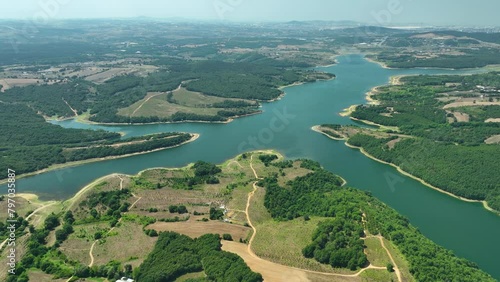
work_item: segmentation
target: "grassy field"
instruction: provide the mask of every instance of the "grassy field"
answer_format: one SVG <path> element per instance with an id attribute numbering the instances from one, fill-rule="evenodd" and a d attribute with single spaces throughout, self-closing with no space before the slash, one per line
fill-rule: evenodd
<path id="1" fill-rule="evenodd" d="M 104 231 L 109 229 L 109 224 L 105 222 L 100 222 L 96 223 L 79 225 L 74 225 L 74 233 L 70 235 L 68 239 L 62 243 L 60 249 L 69 259 L 77 261 L 85 265 L 87 265 L 90 261 L 89 251 L 94 240 L 94 234 L 99 231 Z"/>
<path id="2" fill-rule="evenodd" d="M 301 218 L 290 221 L 280 222 L 269 220 L 255 226 L 257 230 L 257 234 L 252 245 L 254 252 L 260 257 L 278 263 L 294 267 L 316 271 L 325 272 L 345 273 L 350 274 L 355 272 L 334 270 L 331 266 L 322 264 L 312 259 L 305 258 L 302 254 L 302 249 L 310 243 L 312 235 L 318 224 L 324 218 L 313 218 L 309 221 L 305 221 Z"/>
<path id="3" fill-rule="evenodd" d="M 387 248 L 393 257 L 400 270 L 402 276 L 402 280 L 404 281 L 411 282 L 415 281 L 415 280 L 409 271 L 410 267 L 407 261 L 398 249 L 389 241 L 384 238 L 384 243 Z"/>
<path id="4" fill-rule="evenodd" d="M 398 281 L 396 275 L 385 270 L 381 270 L 369 269 L 360 274 L 361 281 L 366 282 L 393 281 Z"/>
<path id="5" fill-rule="evenodd" d="M 386 251 L 381 245 L 380 240 L 377 238 L 371 237 L 365 239 L 365 245 L 367 246 L 366 251 L 367 256 L 368 260 L 372 265 L 377 266 L 385 267 L 387 264 L 391 262 L 391 261 Z"/>
<path id="6" fill-rule="evenodd" d="M 189 166 L 177 169 L 158 169 L 146 170 L 135 176 L 130 176 L 114 174 L 97 180 L 87 187 L 73 198 L 63 203 L 58 202 L 42 210 L 30 220 L 40 225 L 50 212 L 58 214 L 68 209 L 72 211 L 77 221 L 74 225 L 74 232 L 58 247 L 69 259 L 87 265 L 91 261 L 89 253 L 97 231 L 105 235 L 93 247 L 94 266 L 104 265 L 112 260 L 138 267 L 154 247 L 157 238 L 146 236 L 144 229 L 153 229 L 157 231 L 173 231 L 195 238 L 210 233 L 221 234 L 230 233 L 234 242 L 223 241 L 224 248 L 241 255 L 254 271 L 264 272 L 266 277 L 294 281 L 389 281 L 396 276 L 384 270 L 369 270 L 357 277 L 330 276 L 331 273 L 351 275 L 357 273 L 344 269 L 334 269 L 328 265 L 321 264 L 313 259 L 306 259 L 302 254 L 302 249 L 310 243 L 312 235 L 318 224 L 324 218 L 314 217 L 307 221 L 302 218 L 280 222 L 274 220 L 264 206 L 265 188 L 257 187 L 250 201 L 249 214 L 253 226 L 258 230 L 251 246 L 252 250 L 257 256 L 252 255 L 246 243 L 239 243 L 240 239 L 248 241 L 253 233 L 251 227 L 245 226 L 248 222 L 246 210 L 249 195 L 254 189 L 253 183 L 257 180 L 251 167 L 254 168 L 259 178 L 278 173 L 279 183 L 286 187 L 286 182 L 297 177 L 307 174 L 309 170 L 301 168 L 298 161 L 290 168 L 280 169 L 271 165 L 267 167 L 257 157 L 262 154 L 277 154 L 281 160 L 283 156 L 273 150 L 238 156 L 218 166 L 223 170 L 217 176 L 221 183 L 216 184 L 197 184 L 190 190 L 174 188 L 176 182 L 170 179 L 192 177 L 194 173 Z M 88 223 L 77 223 L 89 218 L 90 207 L 80 204 L 95 193 L 128 188 L 133 194 L 130 198 L 121 200 L 135 205 L 123 215 L 123 220 L 110 233 L 110 223 L 105 220 Z M 367 256 L 372 265 L 385 267 L 390 260 L 377 238 L 369 238 L 365 240 Z M 406 281 L 413 281 L 408 271 L 408 265 L 401 254 L 390 242 L 385 241 L 402 273 Z M 231 223 L 220 220 L 202 221 L 209 217 L 209 208 L 224 206 L 226 211 L 224 218 Z M 27 194 L 22 200 L 27 209 L 35 209 L 47 204 Z M 188 210 L 187 214 L 170 213 L 168 209 L 170 205 L 185 205 Z M 41 281 L 49 277 L 37 271 L 31 271 L 30 276 Z M 204 277 L 203 272 L 183 276 L 178 281 L 184 281 L 191 278 Z M 157 222 L 144 227 L 145 217 L 155 218 Z M 178 216 L 181 222 L 161 222 L 162 219 L 171 219 Z M 47 239 L 51 244 L 54 240 L 54 230 Z M 299 269 L 321 272 L 330 274 L 316 274 Z M 99 205 L 94 207 L 101 212 L 105 212 L 104 208 Z"/>
<path id="7" fill-rule="evenodd" d="M 162 118 L 167 118 L 178 112 L 187 113 L 191 113 L 201 115 L 216 116 L 218 112 L 226 109 L 222 108 L 217 108 L 210 106 L 213 104 L 222 102 L 226 100 L 237 101 L 242 101 L 237 99 L 229 99 L 206 95 L 196 92 L 192 92 L 180 87 L 180 89 L 173 91 L 172 100 L 176 102 L 174 103 L 167 101 L 168 93 L 149 93 L 143 100 L 139 101 L 128 107 L 119 110 L 117 115 L 128 116 L 146 116 L 144 117 L 156 116 Z M 251 100 L 246 102 L 254 103 Z"/>
<path id="8" fill-rule="evenodd" d="M 186 235 L 193 238 L 197 238 L 205 234 L 220 234 L 222 237 L 222 234 L 231 234 L 234 241 L 239 241 L 240 238 L 245 239 L 248 235 L 251 230 L 250 228 L 235 224 L 226 223 L 219 221 L 211 221 L 207 222 L 192 220 L 185 222 L 175 222 L 171 223 L 163 222 L 158 222 L 148 226 L 147 229 L 154 229 L 158 231 L 171 231 Z"/>
<path id="9" fill-rule="evenodd" d="M 153 249 L 157 238 L 148 237 L 144 232 L 141 225 L 133 222 L 122 222 L 119 227 L 115 228 L 110 234 L 96 244 L 93 251 L 95 265 L 103 265 L 112 260 L 118 261 L 124 264 L 131 264 L 134 268 L 139 266 L 142 262 Z"/>
<path id="10" fill-rule="evenodd" d="M 53 275 L 47 274 L 40 270 L 34 269 L 33 269 L 28 272 L 29 281 L 45 281 L 60 282 L 64 282 L 68 280 L 66 279 L 55 279 L 54 280 Z"/>
<path id="11" fill-rule="evenodd" d="M 190 279 L 193 279 L 206 277 L 206 274 L 203 272 L 195 272 L 197 273 L 192 273 L 186 274 L 176 279 L 175 282 L 183 282 Z"/>

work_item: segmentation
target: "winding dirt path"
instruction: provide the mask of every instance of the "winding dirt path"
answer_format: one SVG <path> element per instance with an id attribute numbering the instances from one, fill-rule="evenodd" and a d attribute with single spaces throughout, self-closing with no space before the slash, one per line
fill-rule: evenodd
<path id="1" fill-rule="evenodd" d="M 57 203 L 55 202 L 50 202 L 40 207 L 35 210 L 24 219 L 27 220 L 28 220 L 37 213 L 42 210 L 46 208 L 55 204 Z M 8 239 L 5 239 L 0 245 L 0 251 L 8 241 Z"/>
<path id="2" fill-rule="evenodd" d="M 69 103 L 63 98 L 62 99 L 71 110 L 74 114 L 76 118 L 77 116 L 78 118 L 78 113 L 75 109 L 71 107 Z"/>
<path id="3" fill-rule="evenodd" d="M 145 104 L 151 99 L 158 96 L 165 94 L 165 93 L 161 92 L 163 93 L 160 93 L 152 95 L 149 97 L 139 105 L 140 106 L 136 108 L 130 116 L 131 117 L 133 117 L 143 106 Z"/>
<path id="4" fill-rule="evenodd" d="M 393 266 L 394 266 L 394 270 L 397 276 L 399 282 L 402 282 L 402 278 L 401 273 L 398 266 L 397 265 L 391 253 L 385 245 L 384 241 L 382 236 L 374 236 L 377 237 L 380 241 L 381 245 L 386 251 L 390 259 Z"/>
<path id="5" fill-rule="evenodd" d="M 139 110 L 151 99 L 158 96 L 168 93 L 169 92 L 163 92 L 156 94 L 152 95 L 149 97 L 139 105 L 140 106 L 136 108 L 130 116 L 131 117 L 133 117 L 137 112 Z M 176 89 L 171 92 L 176 91 L 177 91 L 181 89 L 182 85 L 182 82 Z"/>
<path id="6" fill-rule="evenodd" d="M 313 274 L 331 277 L 336 277 L 355 278 L 365 271 L 369 269 L 385 270 L 387 268 L 370 265 L 353 274 L 345 274 L 331 273 L 307 270 L 283 265 L 266 260 L 259 257 L 254 253 L 251 247 L 257 233 L 257 230 L 253 224 L 249 215 L 249 211 L 251 200 L 258 188 L 257 183 L 258 181 L 253 182 L 253 191 L 249 193 L 245 210 L 247 221 L 253 232 L 246 249 L 241 243 L 231 242 L 223 242 L 223 249 L 237 254 L 242 257 L 249 267 L 253 270 L 262 274 L 265 281 L 284 281 L 288 282 L 301 281 L 310 281 L 307 274 Z M 258 175 L 252 164 L 253 160 L 253 154 L 250 161 L 250 166 L 257 181 L 258 180 L 262 179 Z"/>
<path id="7" fill-rule="evenodd" d="M 93 249 L 94 251 L 95 246 L 98 242 L 100 240 L 95 240 L 91 246 L 90 250 L 89 251 L 90 262 L 88 266 L 91 267 L 93 266 L 94 262 Z M 132 193 L 132 196 L 137 199 L 134 203 L 133 202 L 129 208 L 129 210 L 135 206 L 142 198 L 143 197 L 137 197 L 136 195 Z M 124 179 L 120 176 L 122 175 L 115 175 L 121 180 L 120 183 L 120 190 L 123 190 L 123 183 Z M 113 231 L 116 227 L 116 224 L 115 227 L 111 228 L 105 235 L 107 235 Z M 117 224 L 121 222 L 122 220 L 122 216 L 118 221 L 118 223 Z"/>

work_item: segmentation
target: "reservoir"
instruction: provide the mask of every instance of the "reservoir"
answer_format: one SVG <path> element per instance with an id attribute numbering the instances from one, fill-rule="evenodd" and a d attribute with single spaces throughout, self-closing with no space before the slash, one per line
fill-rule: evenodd
<path id="1" fill-rule="evenodd" d="M 263 114 L 238 119 L 228 124 L 191 123 L 126 126 L 102 126 L 83 124 L 71 120 L 53 123 L 69 128 L 91 128 L 126 133 L 129 137 L 162 132 L 188 132 L 202 134 L 198 140 L 178 148 L 127 158 L 87 164 L 46 173 L 18 180 L 19 191 L 36 193 L 43 199 L 64 199 L 70 197 L 87 184 L 100 177 L 113 173 L 135 174 L 144 169 L 156 167 L 179 167 L 200 160 L 219 163 L 245 151 L 260 149 L 276 149 L 289 158 L 308 158 L 318 161 L 327 169 L 345 178 L 350 186 L 371 192 L 375 196 L 408 218 L 422 233 L 435 242 L 476 263 L 484 270 L 500 280 L 500 262 L 496 257 L 500 252 L 500 217 L 484 209 L 481 204 L 464 202 L 431 189 L 414 180 L 399 173 L 396 169 L 367 158 L 357 150 L 346 147 L 342 141 L 334 141 L 311 130 L 312 126 L 326 123 L 345 124 L 356 124 L 348 118 L 341 117 L 338 113 L 351 105 L 365 103 L 365 93 L 375 86 L 388 83 L 390 76 L 409 74 L 457 74 L 477 71 L 461 71 L 430 69 L 395 70 L 382 68 L 379 64 L 367 62 L 360 54 L 338 57 L 339 64 L 318 69 L 336 74 L 337 80 L 323 81 L 285 88 L 286 96 L 279 101 L 262 105 Z M 1 185 L 2 191 L 6 191 L 6 185 Z"/>

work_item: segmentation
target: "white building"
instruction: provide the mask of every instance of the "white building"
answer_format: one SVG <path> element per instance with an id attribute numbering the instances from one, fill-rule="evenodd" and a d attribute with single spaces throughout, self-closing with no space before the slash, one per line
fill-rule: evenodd
<path id="1" fill-rule="evenodd" d="M 120 278 L 122 279 L 116 280 L 116 282 L 135 282 L 133 281 L 135 280 L 131 279 L 125 277 Z"/>

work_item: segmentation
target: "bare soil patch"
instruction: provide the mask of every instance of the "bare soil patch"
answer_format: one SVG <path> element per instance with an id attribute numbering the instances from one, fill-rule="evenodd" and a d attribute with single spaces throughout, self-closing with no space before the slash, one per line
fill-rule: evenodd
<path id="1" fill-rule="evenodd" d="M 455 118 L 457 121 L 458 122 L 469 122 L 470 120 L 470 115 L 465 113 L 457 112 L 453 112 L 453 114 Z"/>
<path id="2" fill-rule="evenodd" d="M 37 79 L 27 79 L 29 78 L 23 79 L 10 79 L 5 78 L 7 79 L 0 79 L 0 85 L 4 86 L 1 90 L 1 93 L 11 88 L 16 87 L 22 87 L 39 83 L 41 83 L 44 81 Z"/>
<path id="3" fill-rule="evenodd" d="M 138 267 L 153 249 L 156 239 L 146 235 L 139 224 L 121 221 L 120 226 L 112 231 L 103 239 L 98 242 L 93 249 L 94 263 L 96 265 L 104 265 L 110 261 L 114 260 L 130 264 L 134 267 Z M 127 242 L 126 246 L 123 242 Z M 88 258 L 88 250 L 86 253 Z"/>
<path id="4" fill-rule="evenodd" d="M 476 101 L 474 104 L 474 101 L 464 101 L 460 102 L 455 102 L 444 106 L 443 109 L 455 108 L 459 107 L 472 106 L 483 106 L 500 105 L 500 102 L 484 102 Z"/>
<path id="5" fill-rule="evenodd" d="M 190 237 L 195 238 L 199 237 L 205 234 L 219 234 L 221 235 L 226 233 L 232 235 L 233 239 L 238 242 L 239 238 L 245 239 L 251 230 L 251 228 L 238 225 L 234 224 L 226 223 L 219 221 L 212 221 L 206 222 L 190 220 L 186 222 L 176 222 L 172 223 L 162 222 L 157 222 L 147 227 L 149 229 L 153 229 L 157 231 L 171 231 L 179 233 L 184 234 Z"/>
<path id="6" fill-rule="evenodd" d="M 387 143 L 386 145 L 387 145 L 389 149 L 393 149 L 397 143 L 398 143 L 403 140 L 402 138 L 398 138 L 393 140 L 392 140 Z"/>
<path id="7" fill-rule="evenodd" d="M 485 140 L 485 143 L 488 144 L 500 144 L 500 135 L 496 135 L 494 136 L 493 136 Z"/>

